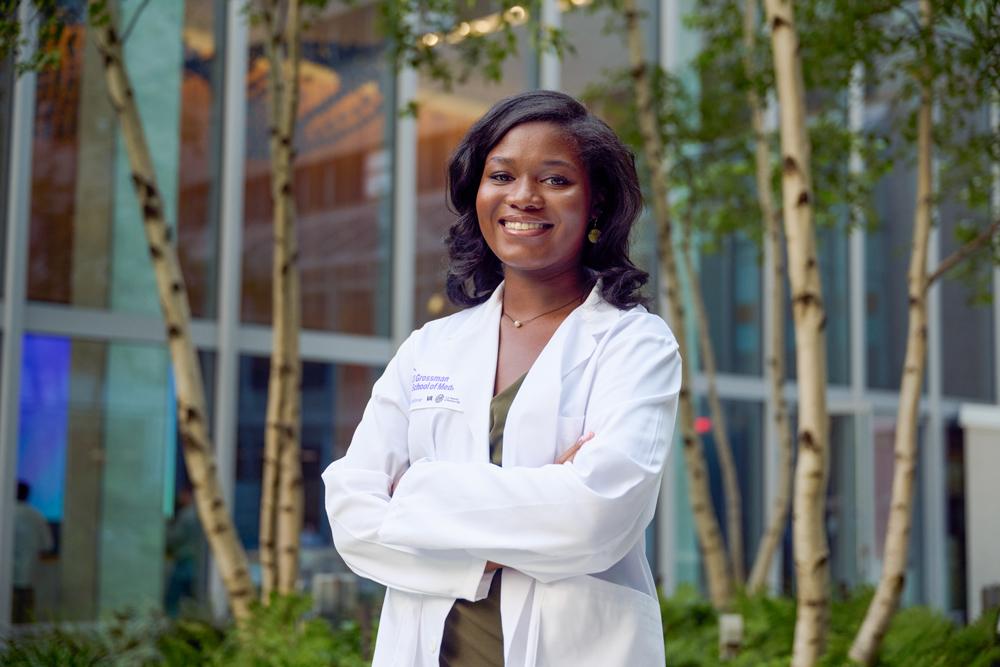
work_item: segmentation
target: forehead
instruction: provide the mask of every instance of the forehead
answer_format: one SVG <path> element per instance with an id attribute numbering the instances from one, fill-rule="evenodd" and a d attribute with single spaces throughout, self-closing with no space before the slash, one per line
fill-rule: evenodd
<path id="1" fill-rule="evenodd" d="M 554 123 L 541 121 L 519 124 L 508 131 L 487 155 L 487 160 L 500 157 L 515 161 L 519 158 L 539 156 L 564 160 L 579 168 L 583 166 L 580 158 L 576 138 L 562 127 Z"/>

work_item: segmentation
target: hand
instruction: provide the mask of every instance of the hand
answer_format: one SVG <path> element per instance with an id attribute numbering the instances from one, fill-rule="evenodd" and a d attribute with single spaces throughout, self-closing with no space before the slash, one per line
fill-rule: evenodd
<path id="1" fill-rule="evenodd" d="M 583 444 L 592 439 L 596 435 L 592 432 L 588 432 L 582 436 L 570 447 L 557 458 L 555 462 L 557 464 L 563 464 L 571 462 L 574 460 L 575 456 Z"/>

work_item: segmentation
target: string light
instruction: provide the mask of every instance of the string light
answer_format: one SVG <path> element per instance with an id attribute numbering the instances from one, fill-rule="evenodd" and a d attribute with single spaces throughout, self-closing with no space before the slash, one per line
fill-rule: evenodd
<path id="1" fill-rule="evenodd" d="M 502 13 L 494 13 L 469 21 L 464 21 L 460 23 L 451 31 L 443 36 L 437 33 L 425 33 L 421 38 L 421 43 L 428 48 L 433 48 L 441 43 L 442 39 L 449 44 L 456 44 L 471 36 L 484 36 L 499 31 L 504 25 L 519 26 L 527 22 L 529 15 L 528 9 L 520 5 L 514 5 Z M 572 0 L 576 3 L 588 4 L 593 0 Z"/>

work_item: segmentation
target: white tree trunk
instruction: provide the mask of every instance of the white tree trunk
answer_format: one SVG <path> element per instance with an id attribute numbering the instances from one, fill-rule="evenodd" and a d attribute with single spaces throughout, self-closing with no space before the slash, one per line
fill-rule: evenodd
<path id="1" fill-rule="evenodd" d="M 828 420 L 826 397 L 825 316 L 816 247 L 816 236 L 812 212 L 810 153 L 806 124 L 805 95 L 793 8 L 790 0 L 765 0 L 767 19 L 770 27 L 780 114 L 783 207 L 795 328 L 797 372 L 799 395 L 798 461 L 796 466 L 793 529 L 797 583 L 797 611 L 792 667 L 808 667 L 815 664 L 824 650 L 829 616 L 829 554 L 824 523 L 828 452 Z"/>
<path id="2" fill-rule="evenodd" d="M 284 12 L 277 0 L 266 0 L 260 13 L 265 34 L 265 47 L 270 69 L 268 81 L 270 153 L 271 157 L 274 243 L 272 275 L 272 350 L 270 370 L 260 517 L 260 557 L 262 573 L 262 599 L 266 604 L 274 591 L 285 594 L 294 592 L 298 575 L 299 539 L 302 521 L 302 504 L 300 449 L 300 389 L 301 363 L 299 353 L 300 299 L 293 187 L 294 135 L 299 93 L 298 84 L 301 22 L 299 0 L 289 0 Z"/>
<path id="3" fill-rule="evenodd" d="M 745 579 L 742 521 L 742 498 L 726 421 L 716 385 L 717 369 L 709 328 L 709 323 L 699 279 L 694 267 L 690 237 L 692 224 L 689 219 L 683 226 L 682 257 L 690 286 L 696 319 L 698 342 L 704 373 L 707 383 L 707 395 L 715 443 L 722 475 L 726 512 L 727 535 L 730 570 L 735 585 L 742 585 Z M 690 359 L 694 359 L 694 354 L 689 354 Z"/>
<path id="4" fill-rule="evenodd" d="M 784 300 L 785 263 L 781 240 L 781 218 L 774 205 L 771 188 L 771 158 L 764 123 L 763 103 L 752 88 L 748 96 L 755 142 L 755 167 L 758 202 L 765 229 L 768 252 L 773 259 L 771 268 L 773 285 L 768 312 L 770 328 L 770 350 L 766 363 L 771 402 L 774 410 L 774 431 L 778 441 L 778 476 L 771 516 L 764 534 L 761 538 L 747 585 L 747 591 L 752 594 L 763 590 L 774 555 L 783 537 L 791 499 L 792 463 L 792 436 L 787 403 L 783 389 L 785 377 L 784 349 L 785 345 Z M 757 26 L 756 12 L 757 0 L 746 0 L 744 16 L 744 31 L 745 67 L 749 77 L 752 73 L 752 56 Z"/>
<path id="5" fill-rule="evenodd" d="M 909 539 L 912 522 L 914 476 L 917 463 L 917 447 L 919 404 L 927 351 L 927 256 L 932 217 L 932 182 L 931 163 L 932 141 L 932 93 L 930 80 L 926 77 L 922 83 L 920 107 L 918 111 L 917 184 L 911 259 L 908 273 L 909 319 L 905 358 L 901 381 L 894 445 L 895 461 L 890 510 L 886 532 L 882 571 L 876 591 L 849 652 L 850 658 L 865 665 L 873 665 L 879 647 L 898 604 L 904 586 Z M 921 23 L 926 30 L 931 24 L 931 10 L 929 0 L 920 0 Z"/>
<path id="6" fill-rule="evenodd" d="M 281 352 L 279 368 L 282 382 L 283 410 L 281 417 L 283 438 L 280 449 L 277 525 L 278 591 L 286 595 L 296 591 L 298 578 L 300 541 L 303 519 L 303 501 L 301 455 L 301 362 L 299 350 L 299 337 L 301 325 L 301 299 L 293 187 L 294 137 L 299 97 L 299 72 L 302 24 L 299 0 L 289 0 L 285 28 L 286 56 L 282 64 L 283 88 L 281 118 L 277 140 L 279 146 L 278 159 L 273 158 L 273 189 L 275 193 L 275 283 L 280 281 L 283 294 L 281 309 L 284 348 Z M 279 252 L 282 256 L 281 265 L 277 263 Z"/>
<path id="7" fill-rule="evenodd" d="M 165 219 L 163 204 L 145 134 L 123 57 L 123 46 L 117 31 L 114 18 L 106 15 L 98 2 L 92 0 L 89 5 L 96 44 L 102 56 L 111 104 L 120 123 L 124 146 L 131 170 L 132 181 L 141 211 L 167 334 L 167 343 L 174 373 L 178 420 L 184 460 L 193 489 L 197 511 L 213 556 L 220 570 L 234 618 L 240 621 L 247 617 L 254 589 L 249 573 L 246 554 L 240 542 L 222 493 L 208 429 L 203 382 L 199 364 L 190 334 L 190 314 L 189 303 L 170 229 Z"/>
<path id="8" fill-rule="evenodd" d="M 657 222 L 659 262 L 673 331 L 681 350 L 687 350 L 684 308 L 678 288 L 678 273 L 675 261 L 666 177 L 663 172 L 663 157 L 659 129 L 657 125 L 637 8 L 634 0 L 623 0 L 631 71 L 636 94 L 645 156 L 651 171 L 654 210 Z M 682 367 L 682 386 L 679 398 L 679 410 L 684 452 L 689 484 L 689 498 L 694 516 L 696 530 L 703 555 L 711 600 L 716 609 L 727 609 L 732 603 L 732 586 L 719 524 L 712 505 L 702 445 L 694 425 L 694 409 L 691 393 L 690 372 L 686 363 Z"/>

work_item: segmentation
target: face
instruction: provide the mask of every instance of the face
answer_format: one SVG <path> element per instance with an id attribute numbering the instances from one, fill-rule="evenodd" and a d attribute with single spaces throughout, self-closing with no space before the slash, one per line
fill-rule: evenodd
<path id="1" fill-rule="evenodd" d="M 579 269 L 590 212 L 591 194 L 586 169 L 580 158 L 573 138 L 557 125 L 545 121 L 519 125 L 510 130 L 487 156 L 476 199 L 476 208 L 481 232 L 489 247 L 504 265 L 505 274 L 515 270 L 539 279 Z"/>

